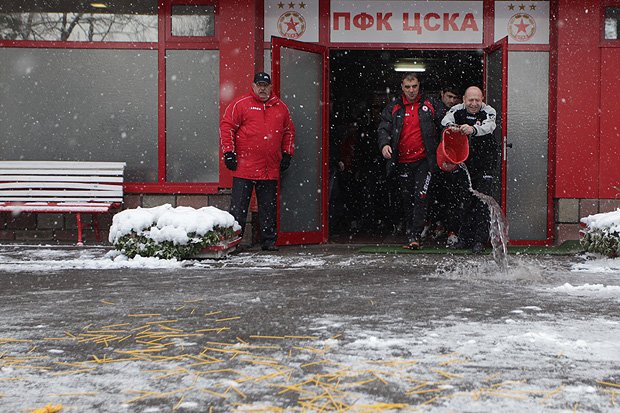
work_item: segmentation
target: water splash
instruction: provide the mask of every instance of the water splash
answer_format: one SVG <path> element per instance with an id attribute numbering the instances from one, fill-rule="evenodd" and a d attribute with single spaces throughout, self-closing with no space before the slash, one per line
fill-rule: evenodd
<path id="1" fill-rule="evenodd" d="M 499 205 L 494 198 L 473 189 L 470 174 L 465 164 L 460 164 L 461 168 L 466 172 L 469 184 L 469 190 L 489 208 L 490 220 L 489 234 L 493 252 L 493 258 L 502 271 L 506 273 L 508 269 L 508 254 L 507 249 L 509 224 Z"/>

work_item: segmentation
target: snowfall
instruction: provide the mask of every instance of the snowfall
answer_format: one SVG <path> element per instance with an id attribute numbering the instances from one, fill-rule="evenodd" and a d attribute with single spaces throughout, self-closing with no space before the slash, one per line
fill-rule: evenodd
<path id="1" fill-rule="evenodd" d="M 40 412 L 123 412 L 302 412 L 335 411 L 368 412 L 385 411 L 474 412 L 573 411 L 620 412 L 620 260 L 585 253 L 567 257 L 511 256 L 507 273 L 500 273 L 490 257 L 362 254 L 355 250 L 284 248 L 279 253 L 241 252 L 220 260 L 166 260 L 137 257 L 131 260 L 112 248 L 0 244 L 0 283 L 4 308 L 0 312 L 0 408 L 4 412 L 30 412 L 48 406 Z M 165 207 L 124 211 L 116 216 L 110 232 L 110 242 L 131 231 L 153 231 L 161 239 L 185 242 L 182 233 L 207 231 L 214 225 L 236 225 L 229 215 L 213 208 L 196 210 Z M 399 288 L 436 302 L 442 312 L 425 321 L 407 319 L 408 298 Z M 169 288 L 169 293 L 157 295 L 158 313 L 148 314 L 147 308 L 117 310 L 115 304 L 136 294 L 148 294 L 149 288 Z M 325 287 L 317 294 L 326 306 L 286 307 L 277 303 L 306 299 L 303 292 L 314 287 L 304 277 Z M 620 228 L 620 210 L 583 219 L 589 227 Z M 214 285 L 211 298 L 171 285 L 170 278 Z M 165 350 L 174 356 L 158 358 L 145 350 L 138 334 L 158 325 L 153 352 Z M 336 315 L 329 307 L 360 299 L 364 287 L 366 304 Z M 80 290 L 98 305 L 95 311 L 81 313 L 70 306 L 88 299 L 75 297 Z M 270 331 L 251 331 L 261 325 L 286 325 L 293 330 L 290 335 L 272 336 Z M 53 314 L 56 299 L 70 315 L 59 325 Z M 81 277 L 89 282 L 84 286 L 61 287 L 64 278 Z M 51 315 L 50 321 L 26 305 L 34 297 L 42 301 L 38 312 Z M 210 319 L 210 328 L 198 329 L 194 317 Z M 478 301 L 465 305 L 458 299 L 471 293 Z M 393 288 L 390 271 L 403 285 Z M 381 294 L 394 297 L 394 309 Z M 110 296 L 98 296 L 97 288 L 103 288 Z M 428 298 L 434 294 L 446 294 L 436 301 Z M 233 311 L 244 312 L 245 324 Z M 365 313 L 372 305 L 383 311 Z M 120 318 L 111 323 L 108 313 Z M 15 290 L 18 284 L 29 291 Z M 438 290 L 419 291 L 427 286 Z"/>

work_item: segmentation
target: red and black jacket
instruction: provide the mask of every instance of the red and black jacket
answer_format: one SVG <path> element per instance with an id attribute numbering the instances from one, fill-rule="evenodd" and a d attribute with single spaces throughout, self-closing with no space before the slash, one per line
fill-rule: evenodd
<path id="1" fill-rule="evenodd" d="M 378 143 L 380 151 L 386 145 L 390 145 L 392 149 L 392 157 L 388 160 L 386 168 L 388 176 L 395 171 L 395 167 L 398 161 L 398 146 L 403 127 L 405 115 L 405 105 L 401 97 L 389 103 L 384 109 L 381 115 L 381 121 L 378 128 Z M 425 147 L 427 162 L 428 160 L 430 171 L 436 170 L 436 151 L 438 143 L 438 134 L 435 119 L 435 109 L 430 100 L 421 95 L 418 113 L 423 142 Z"/>

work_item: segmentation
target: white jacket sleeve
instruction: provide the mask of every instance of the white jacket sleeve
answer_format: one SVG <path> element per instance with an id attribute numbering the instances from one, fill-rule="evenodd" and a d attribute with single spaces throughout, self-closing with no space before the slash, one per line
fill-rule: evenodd
<path id="1" fill-rule="evenodd" d="M 496 127 L 496 111 L 492 107 L 487 105 L 482 106 L 481 111 L 485 112 L 487 116 L 483 121 L 481 125 L 474 125 L 475 132 L 473 136 L 481 136 L 483 135 L 492 134 Z"/>

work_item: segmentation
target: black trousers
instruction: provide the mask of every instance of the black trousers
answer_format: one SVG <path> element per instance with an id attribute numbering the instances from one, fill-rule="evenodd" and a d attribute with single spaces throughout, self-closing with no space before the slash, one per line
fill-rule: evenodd
<path id="1" fill-rule="evenodd" d="M 470 193 L 463 183 L 467 179 L 464 171 L 458 167 L 455 171 L 451 172 L 438 171 L 433 173 L 431 187 L 429 191 L 429 202 L 427 220 L 432 224 L 441 221 L 446 231 L 457 233 L 462 223 L 462 213 L 463 209 L 462 205 L 465 200 L 469 201 Z"/>
<path id="2" fill-rule="evenodd" d="M 500 145 L 494 136 L 489 135 L 484 137 L 476 137 L 471 140 L 469 157 L 465 164 L 470 175 L 472 188 L 483 194 L 492 196 L 499 180 L 500 150 Z M 467 244 L 479 243 L 486 243 L 489 239 L 490 216 L 489 209 L 482 201 L 469 192 L 469 181 L 465 175 L 464 184 L 467 189 L 467 197 L 464 203 L 464 216 L 459 238 Z"/>
<path id="3" fill-rule="evenodd" d="M 418 240 L 423 229 L 426 217 L 428 204 L 428 199 L 427 194 L 430 183 L 429 166 L 426 158 L 412 163 L 398 163 L 397 169 L 403 208 L 405 229 L 409 242 Z"/>
<path id="4" fill-rule="evenodd" d="M 459 237 L 466 245 L 470 245 L 474 243 L 488 243 L 489 235 L 490 215 L 488 206 L 484 204 L 481 200 L 468 191 L 468 197 L 465 202 L 464 209 L 464 218 Z M 486 175 L 477 174 L 471 177 L 472 188 L 483 194 L 492 196 L 494 187 L 495 175 Z M 465 178 L 466 184 L 469 185 L 467 178 Z"/>
<path id="5" fill-rule="evenodd" d="M 277 185 L 277 180 L 252 180 L 234 177 L 233 181 L 230 212 L 241 227 L 243 232 L 245 228 L 249 205 L 253 189 L 255 188 L 258 202 L 258 209 L 259 223 L 261 231 L 261 242 L 262 246 L 275 245 L 276 241 Z"/>

